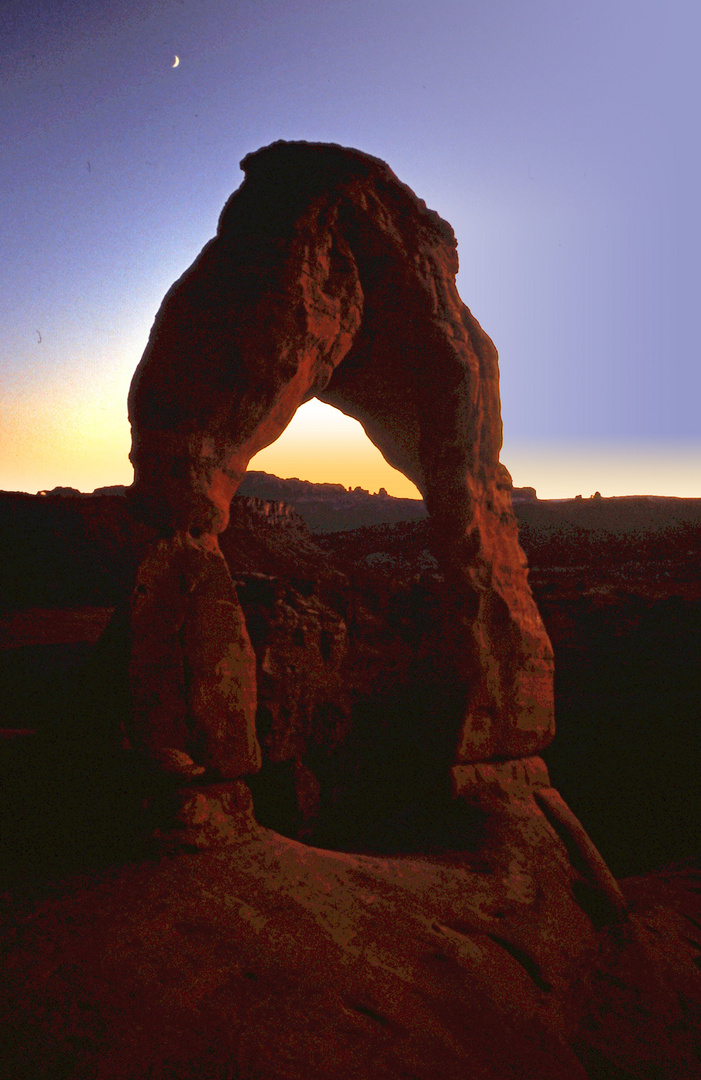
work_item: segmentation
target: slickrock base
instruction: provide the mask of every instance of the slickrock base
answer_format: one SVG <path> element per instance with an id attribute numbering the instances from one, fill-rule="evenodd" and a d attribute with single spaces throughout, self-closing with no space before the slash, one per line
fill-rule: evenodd
<path id="1" fill-rule="evenodd" d="M 534 756 L 529 758 L 455 766 L 451 771 L 454 795 L 485 810 L 509 815 L 529 823 L 536 845 L 542 846 L 544 836 L 554 833 L 553 842 L 563 845 L 570 863 L 577 876 L 573 888 L 584 909 L 599 923 L 612 923 L 626 918 L 626 904 L 622 893 L 601 855 L 587 834 L 583 826 L 550 782 L 547 767 L 541 758 Z"/>
<path id="2" fill-rule="evenodd" d="M 170 852 L 205 849 L 234 844 L 243 837 L 248 837 L 259 828 L 254 818 L 252 793 L 243 781 L 183 785 L 173 786 L 169 778 L 159 778 L 152 792 L 145 800 L 145 808 L 149 838 L 161 852 Z"/>

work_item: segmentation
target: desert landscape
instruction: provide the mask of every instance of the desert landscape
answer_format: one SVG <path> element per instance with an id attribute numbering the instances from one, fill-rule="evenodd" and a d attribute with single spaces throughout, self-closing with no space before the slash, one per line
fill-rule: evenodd
<path id="1" fill-rule="evenodd" d="M 446 1077 L 474 1080 L 693 1080 L 701 1065 L 701 869 L 698 863 L 699 500 L 601 497 L 542 502 L 532 488 L 515 489 L 502 462 L 498 360 L 494 344 L 458 295 L 456 242 L 452 229 L 374 156 L 333 144 L 279 141 L 244 158 L 245 183 L 227 200 L 215 235 L 162 301 L 128 396 L 134 482 L 127 488 L 0 493 L 1 821 L 4 974 L 0 1063 L 8 1078 L 69 1077 L 78 1080 L 307 1080 Z M 358 419 L 384 458 L 420 488 L 423 502 L 246 471 L 312 396 Z"/>
<path id="2" fill-rule="evenodd" d="M 233 505 L 232 521 L 222 541 L 251 632 L 259 667 L 259 728 L 265 764 L 252 785 L 257 826 L 249 809 L 238 812 L 237 833 L 257 840 L 196 855 L 156 854 L 123 838 L 139 815 L 116 796 L 114 774 L 90 740 L 118 722 L 119 663 L 105 639 L 129 564 L 134 530 L 123 493 L 2 493 L 2 725 L 25 731 L 3 739 L 3 907 L 11 976 L 7 1014 L 46 1040 L 31 1050 L 6 1027 L 8 1076 L 134 1076 L 327 1076 L 334 1069 L 351 1076 L 474 1076 L 698 1076 L 693 1040 L 662 1034 L 680 1020 L 657 973 L 640 954 L 624 975 L 605 974 L 609 1030 L 591 1016 L 591 989 L 579 988 L 578 1008 L 598 1037 L 576 1056 L 529 1026 L 552 991 L 551 956 L 534 969 L 520 943 L 508 952 L 492 938 L 465 963 L 465 926 L 478 927 L 472 907 L 492 903 L 465 847 L 475 823 L 446 814 L 435 797 L 389 782 L 397 732 L 378 738 L 378 717 L 405 671 L 413 620 L 423 617 L 441 580 L 426 542 L 423 503 L 251 473 Z M 516 491 L 514 502 L 532 585 L 555 651 L 557 736 L 544 756 L 554 781 L 605 857 L 645 935 L 661 938 L 689 1031 L 697 1030 L 700 995 L 668 936 L 678 934 L 692 972 L 701 966 L 701 874 L 698 867 L 700 500 L 590 498 L 548 503 Z M 365 815 L 319 812 L 334 777 L 313 725 L 341 740 L 361 712 L 378 759 L 372 800 L 365 799 Z M 408 964 L 407 940 L 442 970 L 440 1026 L 401 997 L 387 969 Z M 461 968 L 473 980 L 503 980 L 503 993 L 479 1010 L 455 980 Z M 31 750 L 43 729 L 71 732 L 59 753 Z M 633 1006 L 647 1033 L 638 1047 L 618 1038 L 631 1022 Z M 132 993 L 139 1009 L 150 1003 L 142 1039 L 134 1036 Z M 275 1054 L 263 1047 L 281 1022 L 289 1030 Z M 133 920 L 154 901 L 160 913 L 138 928 Z M 281 937 L 293 933 L 294 949 L 281 960 Z M 455 916 L 455 888 L 462 890 L 460 923 Z M 358 805 L 352 783 L 346 782 L 345 800 Z"/>
<path id="3" fill-rule="evenodd" d="M 532 588 L 555 651 L 557 736 L 545 754 L 551 771 L 618 877 L 646 872 L 699 853 L 699 666 L 701 662 L 701 500 L 643 497 L 543 501 L 516 490 L 514 504 Z M 399 598 L 417 615 L 440 576 L 427 544 L 424 503 L 251 472 L 242 485 L 223 544 L 250 625 L 258 618 L 260 661 L 270 639 L 280 655 L 276 670 L 265 675 L 272 703 L 285 701 L 284 654 L 294 647 L 284 629 L 284 605 L 290 603 L 298 618 L 324 616 L 326 640 L 344 650 L 342 625 L 352 610 L 355 657 L 338 657 L 334 675 L 305 653 L 311 707 L 348 714 L 347 692 L 372 697 L 399 641 L 388 640 L 397 624 Z M 1 710 L 3 728 L 41 730 L 67 705 L 64 699 L 88 692 L 82 687 L 96 648 L 113 615 L 127 572 L 136 534 L 121 491 L 88 495 L 65 491 L 42 495 L 0 494 L 0 528 L 2 532 Z M 292 828 L 270 806 L 270 825 Z M 290 773 L 286 798 L 294 800 Z"/>
<path id="4" fill-rule="evenodd" d="M 5 0 L 0 9 L 3 235 L 0 470 L 0 1080 L 701 1080 L 701 450 L 696 282 L 699 262 L 697 11 L 687 2 L 555 3 L 283 0 Z"/>

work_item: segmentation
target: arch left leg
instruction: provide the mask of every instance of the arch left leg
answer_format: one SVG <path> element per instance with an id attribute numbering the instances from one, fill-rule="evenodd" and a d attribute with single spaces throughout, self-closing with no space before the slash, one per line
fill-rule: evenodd
<path id="1" fill-rule="evenodd" d="M 214 772 L 231 778 L 258 771 L 262 760 L 255 730 L 256 696 L 255 659 L 235 590 L 216 538 L 228 523 L 229 505 L 252 456 L 279 436 L 303 401 L 327 381 L 332 369 L 349 348 L 361 319 L 362 296 L 353 258 L 341 236 L 321 230 L 283 245 L 265 233 L 241 239 L 241 251 L 219 235 L 166 297 L 131 387 L 132 454 L 136 477 L 131 497 L 136 510 L 162 534 L 148 545 L 138 568 L 131 601 L 131 684 L 133 741 L 155 757 L 164 747 L 190 753 Z"/>

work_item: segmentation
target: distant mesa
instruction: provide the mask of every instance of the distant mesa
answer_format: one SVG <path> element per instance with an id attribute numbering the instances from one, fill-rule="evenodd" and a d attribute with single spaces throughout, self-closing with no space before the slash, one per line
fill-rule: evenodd
<path id="1" fill-rule="evenodd" d="M 95 496 L 102 496 L 106 495 L 111 496 L 116 496 L 125 495 L 127 488 L 123 485 L 109 485 L 94 489 L 92 493 Z"/>
<path id="2" fill-rule="evenodd" d="M 312 531 L 335 532 L 377 524 L 425 520 L 428 515 L 423 499 L 391 496 L 383 487 L 375 494 L 358 485 L 348 488 L 338 483 L 320 483 L 294 478 L 284 479 L 263 471 L 249 470 L 245 474 L 235 497 L 251 497 L 267 501 L 285 502 L 294 507 Z M 37 492 L 38 496 L 56 498 L 88 498 L 100 496 L 124 496 L 130 489 L 123 485 L 106 485 L 87 493 L 72 487 L 59 486 Z M 538 502 L 536 489 L 532 487 L 512 488 L 512 499 L 516 505 L 526 502 Z"/>
<path id="3" fill-rule="evenodd" d="M 112 496 L 125 494 L 127 490 L 126 486 L 122 485 L 109 485 L 94 489 L 92 493 L 85 493 L 76 488 L 64 486 L 57 486 L 52 489 L 42 489 L 36 494 L 43 497 L 86 498 L 93 496 L 99 496 L 108 495 Z"/>
<path id="4" fill-rule="evenodd" d="M 40 490 L 37 494 L 41 496 L 68 497 L 81 497 L 83 493 L 82 493 L 77 489 L 72 487 L 58 486 L 50 490 Z"/>

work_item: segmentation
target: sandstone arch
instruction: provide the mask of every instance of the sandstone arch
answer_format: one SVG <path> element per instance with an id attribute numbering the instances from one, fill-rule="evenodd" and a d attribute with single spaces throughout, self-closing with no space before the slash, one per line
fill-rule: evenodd
<path id="1" fill-rule="evenodd" d="M 240 776 L 258 769 L 261 755 L 255 737 L 255 676 L 244 621 L 218 549 L 217 536 L 227 525 L 230 503 L 253 455 L 278 437 L 300 404 L 315 396 L 358 419 L 388 462 L 408 476 L 423 493 L 432 522 L 434 548 L 451 587 L 445 630 L 460 723 L 446 767 L 536 755 L 553 737 L 552 652 L 528 586 L 510 500 L 510 479 L 499 462 L 501 427 L 496 348 L 458 296 L 456 242 L 451 228 L 376 158 L 334 145 L 278 142 L 243 159 L 246 180 L 224 207 L 216 235 L 164 299 L 130 391 L 134 510 L 160 532 L 138 570 L 131 616 L 135 740 L 155 752 L 164 746 L 188 751 L 219 775 Z"/>

